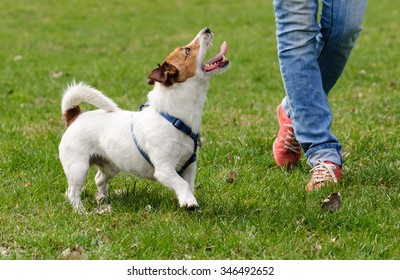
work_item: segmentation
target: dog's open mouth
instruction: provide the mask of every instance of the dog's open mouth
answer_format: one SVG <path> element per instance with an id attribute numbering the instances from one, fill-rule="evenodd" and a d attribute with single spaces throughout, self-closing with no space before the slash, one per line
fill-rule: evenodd
<path id="1" fill-rule="evenodd" d="M 228 47 L 226 42 L 224 41 L 221 46 L 220 49 L 220 53 L 203 65 L 202 69 L 206 72 L 210 72 L 220 68 L 222 68 L 228 65 L 229 64 L 229 60 L 225 57 L 225 55 L 227 52 Z"/>

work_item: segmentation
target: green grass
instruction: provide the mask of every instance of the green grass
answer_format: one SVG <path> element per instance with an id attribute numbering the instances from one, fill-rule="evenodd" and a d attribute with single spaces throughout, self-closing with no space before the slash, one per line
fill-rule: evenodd
<path id="1" fill-rule="evenodd" d="M 1 0 L 0 9 L 0 259 L 61 259 L 66 249 L 81 248 L 81 258 L 96 259 L 400 259 L 400 253 L 400 162 L 399 123 L 400 117 L 399 14 L 396 1 L 370 1 L 362 34 L 345 71 L 330 97 L 334 118 L 333 131 L 340 139 L 347 154 L 344 165 L 344 179 L 338 186 L 343 198 L 342 208 L 335 214 L 320 213 L 319 201 L 325 193 L 306 194 L 304 189 L 309 179 L 309 169 L 304 158 L 298 168 L 290 172 L 279 171 L 273 164 L 271 148 L 277 129 L 275 109 L 284 94 L 276 53 L 275 26 L 271 1 L 97 1 Z M 111 205 L 112 211 L 96 215 L 94 171 L 90 174 L 82 197 L 89 214 L 81 215 L 74 212 L 64 197 L 67 182 L 58 159 L 58 145 L 65 129 L 60 112 L 61 93 L 71 80 L 82 80 L 100 89 L 124 108 L 134 110 L 145 100 L 150 87 L 146 83 L 146 75 L 176 46 L 187 43 L 206 25 L 215 32 L 214 46 L 209 55 L 217 52 L 223 40 L 229 43 L 228 56 L 232 63 L 230 71 L 216 78 L 212 82 L 204 112 L 201 149 L 198 165 L 196 196 L 202 208 L 190 213 L 179 208 L 173 193 L 159 184 L 122 175 L 111 181 L 110 196 L 105 203 Z M 237 173 L 236 183 L 226 183 L 230 172 Z"/>

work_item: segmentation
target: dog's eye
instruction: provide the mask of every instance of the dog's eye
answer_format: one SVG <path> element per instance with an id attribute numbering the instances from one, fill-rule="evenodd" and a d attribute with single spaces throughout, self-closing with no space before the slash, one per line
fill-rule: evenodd
<path id="1" fill-rule="evenodd" d="M 185 53 L 187 57 L 190 53 L 191 49 L 189 48 L 185 48 Z"/>

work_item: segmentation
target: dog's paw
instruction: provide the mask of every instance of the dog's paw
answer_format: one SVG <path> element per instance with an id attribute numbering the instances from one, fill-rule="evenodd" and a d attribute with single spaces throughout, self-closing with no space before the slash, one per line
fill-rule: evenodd
<path id="1" fill-rule="evenodd" d="M 87 214 L 87 212 L 84 206 L 80 200 L 78 201 L 72 201 L 71 204 L 73 208 L 77 213 L 82 214 Z"/>
<path id="2" fill-rule="evenodd" d="M 184 200 L 180 200 L 180 206 L 183 208 L 185 208 L 192 211 L 196 209 L 199 206 L 195 197 L 193 196 Z"/>
<path id="3" fill-rule="evenodd" d="M 187 206 L 185 209 L 189 211 L 195 211 L 198 207 L 198 205 L 194 205 L 192 206 Z"/>
<path id="4" fill-rule="evenodd" d="M 96 192 L 95 197 L 95 202 L 98 204 L 100 204 L 102 200 L 104 200 L 107 194 L 107 193 L 105 194 L 100 192 Z"/>
<path id="5" fill-rule="evenodd" d="M 84 215 L 88 215 L 88 212 L 87 212 L 85 207 L 82 205 L 78 207 L 74 207 L 74 210 L 79 214 Z"/>

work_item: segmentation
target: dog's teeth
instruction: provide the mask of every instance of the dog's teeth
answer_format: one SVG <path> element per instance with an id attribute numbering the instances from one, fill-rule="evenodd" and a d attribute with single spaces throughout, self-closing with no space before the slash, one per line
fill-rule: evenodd
<path id="1" fill-rule="evenodd" d="M 213 45 L 211 42 L 207 45 L 210 47 L 214 46 Z"/>

